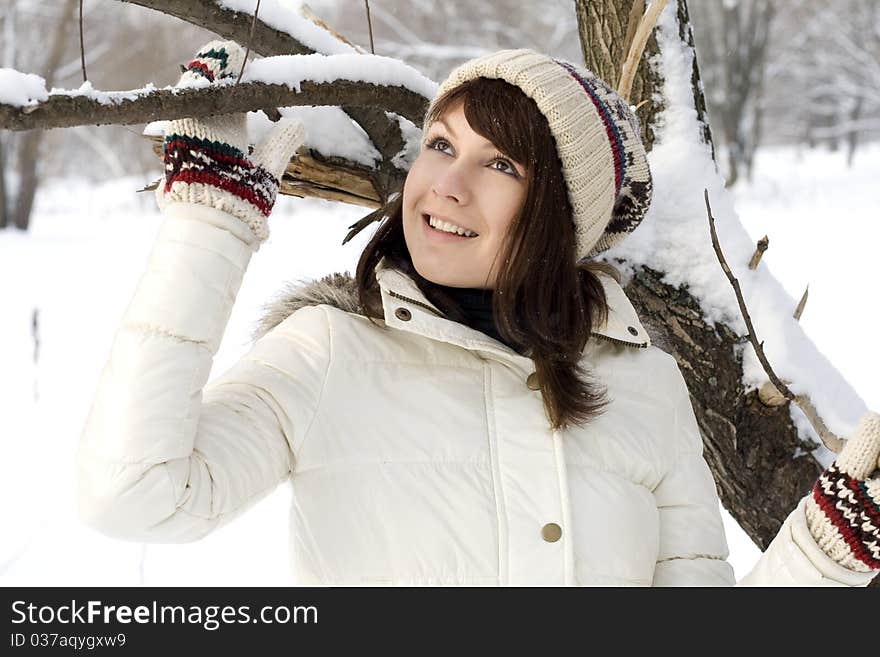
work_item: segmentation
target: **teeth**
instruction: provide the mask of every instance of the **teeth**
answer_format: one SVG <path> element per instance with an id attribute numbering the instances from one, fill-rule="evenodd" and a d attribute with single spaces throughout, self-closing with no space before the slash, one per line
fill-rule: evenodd
<path id="1" fill-rule="evenodd" d="M 478 234 L 450 223 L 436 219 L 432 216 L 428 215 L 429 223 L 432 227 L 436 228 L 445 232 L 456 233 L 463 236 L 470 237 L 476 236 Z"/>

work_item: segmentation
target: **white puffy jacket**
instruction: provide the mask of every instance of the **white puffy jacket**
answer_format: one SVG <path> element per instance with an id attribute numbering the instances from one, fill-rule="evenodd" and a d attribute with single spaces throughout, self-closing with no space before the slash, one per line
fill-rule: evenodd
<path id="1" fill-rule="evenodd" d="M 533 362 L 483 333 L 442 317 L 406 275 L 384 267 L 378 274 L 384 308 L 384 327 L 330 304 L 304 305 L 260 338 L 232 369 L 205 385 L 252 252 L 250 231 L 239 221 L 215 209 L 180 203 L 168 207 L 150 260 L 117 333 L 78 448 L 78 497 L 83 522 L 111 536 L 143 542 L 193 542 L 233 518 L 287 480 L 293 487 L 289 542 L 295 583 L 305 585 L 734 585 L 714 481 L 702 455 L 702 444 L 685 383 L 674 358 L 654 346 L 618 283 L 602 275 L 611 308 L 609 321 L 583 353 L 587 366 L 607 388 L 613 402 L 605 414 L 585 427 L 558 433 L 550 430 L 532 374 Z M 752 571 L 738 583 L 753 585 L 866 585 L 871 577 L 842 568 L 817 548 L 806 527 L 802 500 Z"/>

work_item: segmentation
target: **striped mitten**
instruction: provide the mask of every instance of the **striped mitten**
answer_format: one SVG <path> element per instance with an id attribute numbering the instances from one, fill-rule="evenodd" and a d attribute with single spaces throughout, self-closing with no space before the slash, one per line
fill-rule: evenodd
<path id="1" fill-rule="evenodd" d="M 848 440 L 835 460 L 817 481 L 806 503 L 806 515 L 811 534 L 824 552 L 841 565 L 854 571 L 869 572 L 880 568 L 880 472 L 876 472 L 880 455 L 880 414 L 869 413 L 862 417 L 852 438 Z"/>
<path id="2" fill-rule="evenodd" d="M 268 220 L 276 199 L 281 177 L 289 161 L 303 141 L 303 126 L 297 119 L 281 119 L 249 156 L 245 112 L 200 118 L 187 118 L 171 121 L 164 138 L 164 182 L 157 187 L 156 196 L 160 210 L 172 202 L 185 202 L 207 205 L 224 211 L 246 223 L 257 238 L 257 247 L 269 237 Z M 177 86 L 197 86 L 236 78 L 244 60 L 244 50 L 234 41 L 213 41 L 200 48 L 181 76 Z"/>

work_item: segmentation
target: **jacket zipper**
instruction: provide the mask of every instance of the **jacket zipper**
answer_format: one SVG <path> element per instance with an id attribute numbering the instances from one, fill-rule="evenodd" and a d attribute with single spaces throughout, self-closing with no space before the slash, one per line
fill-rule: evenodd
<path id="1" fill-rule="evenodd" d="M 388 290 L 389 294 L 395 297 L 408 302 L 412 303 L 425 309 L 430 311 L 441 318 L 445 318 L 445 315 L 438 311 L 434 308 L 418 301 L 409 298 L 399 294 L 391 290 Z"/>
<path id="2" fill-rule="evenodd" d="M 645 344 L 641 344 L 610 337 L 599 333 L 591 332 L 591 336 L 612 342 L 617 344 L 641 348 L 645 348 L 648 346 Z"/>
<path id="3" fill-rule="evenodd" d="M 429 311 L 442 318 L 446 316 L 434 308 L 418 301 L 397 293 L 392 290 L 388 290 L 389 294 L 392 296 L 407 302 L 412 303 Z M 612 342 L 617 344 L 641 348 L 645 348 L 646 344 L 641 344 L 610 337 L 599 333 L 591 332 L 591 336 Z"/>

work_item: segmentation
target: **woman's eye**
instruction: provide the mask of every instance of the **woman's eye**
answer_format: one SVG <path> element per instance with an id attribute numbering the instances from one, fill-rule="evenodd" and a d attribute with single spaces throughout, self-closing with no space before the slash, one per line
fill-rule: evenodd
<path id="1" fill-rule="evenodd" d="M 499 171 L 502 173 L 509 173 L 514 175 L 514 176 L 518 175 L 515 169 L 511 163 L 506 160 L 495 160 L 492 164 L 499 164 L 507 168 L 494 170 Z"/>
<path id="2" fill-rule="evenodd" d="M 428 142 L 427 148 L 437 150 L 443 152 L 447 149 L 452 147 L 451 146 L 448 141 L 443 138 L 439 137 L 435 137 Z"/>
<path id="3" fill-rule="evenodd" d="M 492 164 L 495 170 L 512 175 L 517 178 L 519 175 L 515 168 L 511 163 L 504 159 L 495 159 Z M 501 167 L 495 167 L 495 165 L 501 165 Z"/>

